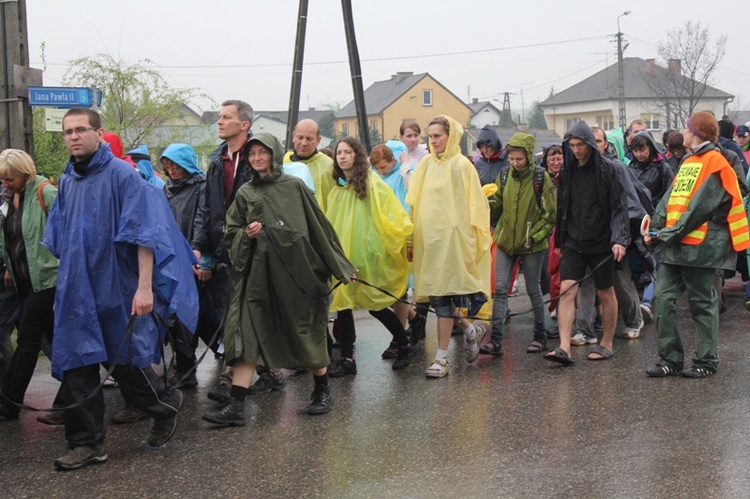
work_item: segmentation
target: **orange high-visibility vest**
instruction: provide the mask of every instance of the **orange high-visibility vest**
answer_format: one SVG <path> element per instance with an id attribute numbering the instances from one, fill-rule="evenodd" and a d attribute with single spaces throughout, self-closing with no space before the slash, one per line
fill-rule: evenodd
<path id="1" fill-rule="evenodd" d="M 750 235 L 746 213 L 743 205 L 736 174 L 724 157 L 719 151 L 712 150 L 700 155 L 688 157 L 681 166 L 674 180 L 667 207 L 666 227 L 674 226 L 686 210 L 692 197 L 711 174 L 718 172 L 723 187 L 731 196 L 731 208 L 727 216 L 728 225 L 734 251 L 740 251 L 750 248 Z M 681 242 L 690 245 L 698 245 L 703 242 L 707 234 L 708 222 L 705 222 L 682 238 Z"/>

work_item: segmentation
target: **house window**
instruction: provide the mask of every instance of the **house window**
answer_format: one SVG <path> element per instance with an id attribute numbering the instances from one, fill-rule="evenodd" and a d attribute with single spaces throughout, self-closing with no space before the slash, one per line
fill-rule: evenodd
<path id="1" fill-rule="evenodd" d="M 423 90 L 422 94 L 423 106 L 432 106 L 432 90 Z"/>
<path id="2" fill-rule="evenodd" d="M 615 127 L 615 123 L 614 116 L 611 114 L 607 115 L 600 115 L 596 116 L 596 123 L 602 130 L 607 131 L 613 130 Z"/>
<path id="3" fill-rule="evenodd" d="M 342 134 L 347 137 L 349 136 L 349 124 L 344 123 L 342 126 Z"/>
<path id="4" fill-rule="evenodd" d="M 377 120 L 373 120 L 370 124 L 372 133 L 373 132 L 377 132 L 378 130 L 378 124 Z"/>
<path id="5" fill-rule="evenodd" d="M 660 130 L 660 116 L 657 114 L 653 114 L 645 113 L 641 115 L 641 119 L 646 123 L 648 130 Z"/>
<path id="6" fill-rule="evenodd" d="M 575 124 L 581 121 L 581 119 L 579 118 L 568 118 L 570 119 L 566 119 L 566 130 L 570 130 Z"/>

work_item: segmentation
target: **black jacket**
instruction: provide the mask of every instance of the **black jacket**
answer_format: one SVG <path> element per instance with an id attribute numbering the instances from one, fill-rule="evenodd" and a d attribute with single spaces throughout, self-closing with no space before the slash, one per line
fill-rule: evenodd
<path id="1" fill-rule="evenodd" d="M 629 239 L 629 227 L 628 210 L 622 195 L 622 190 L 615 167 L 612 162 L 602 157 L 598 150 L 594 135 L 591 130 L 585 122 L 578 122 L 569 130 L 567 138 L 563 143 L 564 159 L 564 164 L 558 175 L 558 204 L 555 237 L 556 246 L 562 249 L 568 234 L 568 219 L 570 207 L 570 187 L 573 168 L 577 167 L 577 161 L 568 145 L 571 138 L 577 138 L 582 140 L 591 148 L 594 164 L 597 170 L 597 189 L 600 207 L 604 216 L 610 220 L 610 243 L 617 244 L 627 247 Z"/>
<path id="2" fill-rule="evenodd" d="M 209 157 L 210 162 L 206 176 L 205 188 L 200 199 L 194 226 L 194 232 L 191 244 L 193 248 L 199 250 L 202 254 L 214 256 L 216 263 L 230 263 L 229 256 L 224 243 L 224 233 L 226 213 L 240 187 L 250 179 L 250 167 L 245 157 L 241 157 L 238 165 L 231 196 L 227 203 L 224 184 L 223 164 L 222 157 L 228 145 L 224 141 Z"/>
<path id="3" fill-rule="evenodd" d="M 174 181 L 169 179 L 163 188 L 171 209 L 181 233 L 189 241 L 193 240 L 195 222 L 200 200 L 205 188 L 205 174 L 201 173 L 187 178 Z"/>
<path id="4" fill-rule="evenodd" d="M 651 192 L 651 203 L 653 207 L 657 206 L 665 192 L 671 187 L 674 177 L 674 173 L 670 166 L 664 159 L 659 150 L 655 141 L 649 132 L 645 131 L 637 133 L 635 136 L 642 136 L 648 141 L 652 159 L 646 163 L 640 163 L 634 158 L 628 166 L 635 174 L 636 178 Z"/>

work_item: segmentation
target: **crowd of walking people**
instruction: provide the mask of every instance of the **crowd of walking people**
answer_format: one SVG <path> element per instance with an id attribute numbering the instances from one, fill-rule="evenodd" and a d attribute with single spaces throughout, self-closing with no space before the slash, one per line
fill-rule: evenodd
<path id="1" fill-rule="evenodd" d="M 105 132 L 98 112 L 83 108 L 68 109 L 63 120 L 63 137 L 71 158 L 56 186 L 37 173 L 32 157 L 12 148 L 0 153 L 0 254 L 3 276 L 0 292 L 0 422 L 17 420 L 41 350 L 52 359 L 52 374 L 61 384 L 51 409 L 36 418 L 45 424 L 64 425 L 69 451 L 54 462 L 60 471 L 106 462 L 103 382 L 110 376 L 121 391 L 126 405 L 112 420 L 122 424 L 153 418 L 148 444 L 159 448 L 174 435 L 187 390 L 198 385 L 196 351 L 201 340 L 224 361 L 220 376 L 207 395 L 217 406 L 203 415 L 205 421 L 224 427 L 245 425 L 258 408 L 246 395 L 284 389 L 283 369 L 311 372 L 313 387 L 308 415 L 328 414 L 336 399 L 330 378 L 357 375 L 355 309 L 367 310 L 393 337 L 382 355 L 395 371 L 408 371 L 429 323 L 435 323 L 438 347 L 424 373 L 427 378 L 443 378 L 451 372 L 448 353 L 452 336 L 462 336 L 463 362 L 502 357 L 505 326 L 511 319 L 507 301 L 522 271 L 533 316 L 526 352 L 563 366 L 576 364 L 571 346 L 593 345 L 586 359 L 601 362 L 615 357 L 614 339 L 620 315 L 623 339 L 638 340 L 647 321 L 656 324 L 658 362 L 645 371 L 648 376 L 706 377 L 718 371 L 717 341 L 724 272 L 747 274 L 746 250 L 750 248 L 746 204 L 750 130 L 701 110 L 689 118 L 683 131 L 668 131 L 660 144 L 638 119 L 625 129 L 607 130 L 578 121 L 558 143 L 546 144 L 538 155 L 535 136 L 519 131 L 503 146 L 494 128 L 487 125 L 478 136 L 478 156 L 469 158 L 460 150 L 464 127 L 450 116 L 438 115 L 425 125 L 426 147 L 419 122 L 405 121 L 397 137 L 368 151 L 357 138 L 340 138 L 329 153 L 319 149 L 321 132 L 314 120 L 300 120 L 292 134 L 293 150 L 285 152 L 274 135 L 252 132 L 253 108 L 243 100 L 223 101 L 217 123 L 222 144 L 210 155 L 205 173 L 190 144 L 172 143 L 158 157 L 167 179 L 161 179 L 145 144 L 124 154 L 118 136 Z M 676 325 L 676 301 L 686 292 L 696 334 L 696 352 L 688 364 Z M 158 374 L 165 342 L 175 354 L 167 372 Z M 7 343 L 14 325 L 18 343 L 13 354 Z"/>

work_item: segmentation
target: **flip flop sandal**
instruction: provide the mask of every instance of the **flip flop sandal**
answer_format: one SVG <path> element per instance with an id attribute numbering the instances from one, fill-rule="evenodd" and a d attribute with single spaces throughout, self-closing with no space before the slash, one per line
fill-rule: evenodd
<path id="1" fill-rule="evenodd" d="M 568 366 L 572 365 L 576 362 L 573 359 L 572 360 L 566 351 L 559 347 L 552 352 L 553 353 L 548 354 L 543 357 L 546 360 Z"/>
<path id="2" fill-rule="evenodd" d="M 538 340 L 534 340 L 527 348 L 526 352 L 529 353 L 539 353 L 545 350 L 546 350 L 546 344 Z"/>
<path id="3" fill-rule="evenodd" d="M 608 359 L 613 356 L 613 351 L 607 348 L 600 345 L 598 345 L 588 354 L 590 355 L 586 358 L 591 361 L 599 361 Z M 591 357 L 591 354 L 598 354 L 600 357 Z"/>

